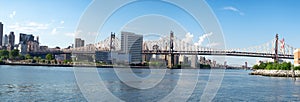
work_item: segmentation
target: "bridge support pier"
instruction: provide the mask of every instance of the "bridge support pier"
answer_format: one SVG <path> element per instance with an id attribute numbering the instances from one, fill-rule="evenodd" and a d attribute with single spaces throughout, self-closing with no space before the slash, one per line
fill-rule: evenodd
<path id="1" fill-rule="evenodd" d="M 167 54 L 168 67 L 168 68 L 172 69 L 170 68 L 175 68 L 174 61 L 174 54 L 169 54 L 168 56 Z"/>
<path id="2" fill-rule="evenodd" d="M 174 68 L 174 43 L 173 45 L 174 41 L 173 42 L 174 38 L 174 34 L 172 30 L 170 33 L 170 52 L 168 60 L 168 68 Z"/>
<path id="3" fill-rule="evenodd" d="M 279 39 L 278 34 L 276 34 L 275 41 L 275 48 L 274 61 L 276 63 L 278 63 L 279 60 L 278 55 L 278 37 Z"/>

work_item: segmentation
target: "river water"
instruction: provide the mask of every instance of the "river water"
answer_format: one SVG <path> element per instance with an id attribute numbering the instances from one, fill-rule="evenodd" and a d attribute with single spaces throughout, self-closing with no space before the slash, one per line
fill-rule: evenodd
<path id="1" fill-rule="evenodd" d="M 87 101 L 77 84 L 73 68 L 69 67 L 56 67 L 24 66 L 0 66 L 0 98 L 1 102 L 22 101 L 26 102 L 41 101 Z M 212 100 L 217 102 L 222 101 L 300 101 L 300 79 L 294 80 L 291 78 L 280 78 L 257 76 L 247 75 L 251 71 L 243 70 L 225 70 L 222 82 L 216 94 Z M 206 69 L 184 69 L 166 70 L 165 76 L 163 80 L 153 88 L 145 89 L 141 89 L 130 87 L 120 80 L 113 69 L 109 68 L 97 68 L 98 72 L 106 87 L 112 94 L 123 101 L 138 102 L 158 101 L 162 99 L 170 93 L 174 89 L 177 84 L 178 80 L 181 75 L 189 75 L 190 78 L 197 77 L 198 82 L 191 96 L 186 101 L 200 101 L 201 97 L 204 93 L 205 86 L 207 83 L 212 70 Z M 150 72 L 150 69 L 132 69 L 137 76 L 147 78 Z M 190 80 L 186 80 L 186 86 L 177 93 L 184 96 L 186 92 L 185 88 L 189 89 Z M 184 99 L 179 96 L 177 101 L 184 101 Z M 200 74 L 193 74 L 197 72 Z M 155 69 L 158 70 L 164 70 L 160 69 Z M 212 69 L 217 71 L 217 69 Z"/>

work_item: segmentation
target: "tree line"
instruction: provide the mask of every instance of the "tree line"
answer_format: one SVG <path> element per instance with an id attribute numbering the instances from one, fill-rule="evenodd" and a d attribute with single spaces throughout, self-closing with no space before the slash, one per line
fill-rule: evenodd
<path id="1" fill-rule="evenodd" d="M 291 70 L 293 66 L 294 68 L 294 70 L 300 70 L 300 66 L 295 66 L 295 67 L 289 62 L 278 63 L 276 62 L 268 62 L 264 63 L 266 62 L 262 62 L 259 64 L 257 64 L 253 66 L 253 69 L 257 69 L 272 70 Z"/>
<path id="2" fill-rule="evenodd" d="M 23 57 L 19 54 L 19 50 L 15 49 L 11 51 L 4 50 L 0 50 L 0 58 L 1 60 L 6 59 L 20 59 Z"/>
<path id="3" fill-rule="evenodd" d="M 46 63 L 50 64 L 48 63 L 56 64 L 58 63 L 55 59 L 55 57 L 51 54 L 50 53 L 45 56 L 45 59 L 44 59 L 40 56 L 31 56 L 30 54 L 22 55 L 21 55 L 19 50 L 17 49 L 15 49 L 10 51 L 6 50 L 0 50 L 0 62 L 3 62 L 5 60 L 11 60 L 20 61 L 24 61 L 28 63 Z M 68 63 L 70 63 L 73 61 L 69 60 L 65 60 L 59 63 L 63 63 L 66 64 Z"/>

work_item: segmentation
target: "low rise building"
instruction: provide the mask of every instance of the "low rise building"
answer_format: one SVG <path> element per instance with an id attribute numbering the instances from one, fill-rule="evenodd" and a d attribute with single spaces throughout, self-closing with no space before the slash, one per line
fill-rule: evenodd
<path id="1" fill-rule="evenodd" d="M 58 61 L 71 60 L 71 54 L 58 54 L 60 55 L 55 55 L 55 59 Z"/>
<path id="2" fill-rule="evenodd" d="M 27 51 L 30 52 L 38 52 L 40 48 L 39 45 L 40 44 L 36 41 L 28 41 L 27 44 Z"/>
<path id="3" fill-rule="evenodd" d="M 95 54 L 95 59 L 97 62 L 101 62 L 108 63 L 106 64 L 112 63 L 111 54 L 111 52 L 109 51 L 96 51 Z"/>
<path id="4" fill-rule="evenodd" d="M 48 46 L 40 46 L 40 52 L 48 52 L 49 51 Z"/>
<path id="5" fill-rule="evenodd" d="M 21 54 L 24 55 L 28 53 L 29 52 L 35 52 L 39 51 L 39 46 L 38 37 L 37 40 L 34 40 L 34 36 L 32 34 L 28 34 L 20 33 L 20 36 L 18 49 L 19 49 Z"/>

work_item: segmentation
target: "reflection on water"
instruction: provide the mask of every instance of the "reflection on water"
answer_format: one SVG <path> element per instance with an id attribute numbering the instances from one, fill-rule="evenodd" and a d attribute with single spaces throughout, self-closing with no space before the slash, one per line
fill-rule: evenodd
<path id="1" fill-rule="evenodd" d="M 0 66 L 0 98 L 1 102 L 12 101 L 86 101 L 76 84 L 74 73 L 72 68 L 50 67 L 38 67 L 16 66 Z M 213 101 L 300 101 L 300 78 L 295 81 L 290 78 L 277 78 L 257 76 L 252 76 L 248 75 L 249 71 L 241 70 L 226 70 L 222 85 Z M 143 101 L 158 101 L 170 93 L 174 88 L 177 85 L 178 79 L 181 75 L 186 74 L 191 77 L 196 76 L 191 72 L 199 71 L 198 83 L 192 95 L 188 101 L 199 101 L 200 99 L 210 74 L 210 70 L 186 69 L 188 73 L 182 73 L 181 70 L 167 70 L 163 80 L 153 88 L 143 90 L 134 88 L 127 85 L 120 80 L 118 78 L 113 69 L 98 69 L 99 74 L 106 86 L 112 94 L 125 101 L 134 101 L 138 102 Z M 149 69 L 133 69 L 133 71 L 137 76 L 145 78 L 149 75 L 150 71 Z M 187 79 L 184 83 L 191 83 Z M 132 81 L 132 83 L 139 83 L 139 81 Z M 182 90 L 180 94 L 184 94 L 184 90 Z"/>

